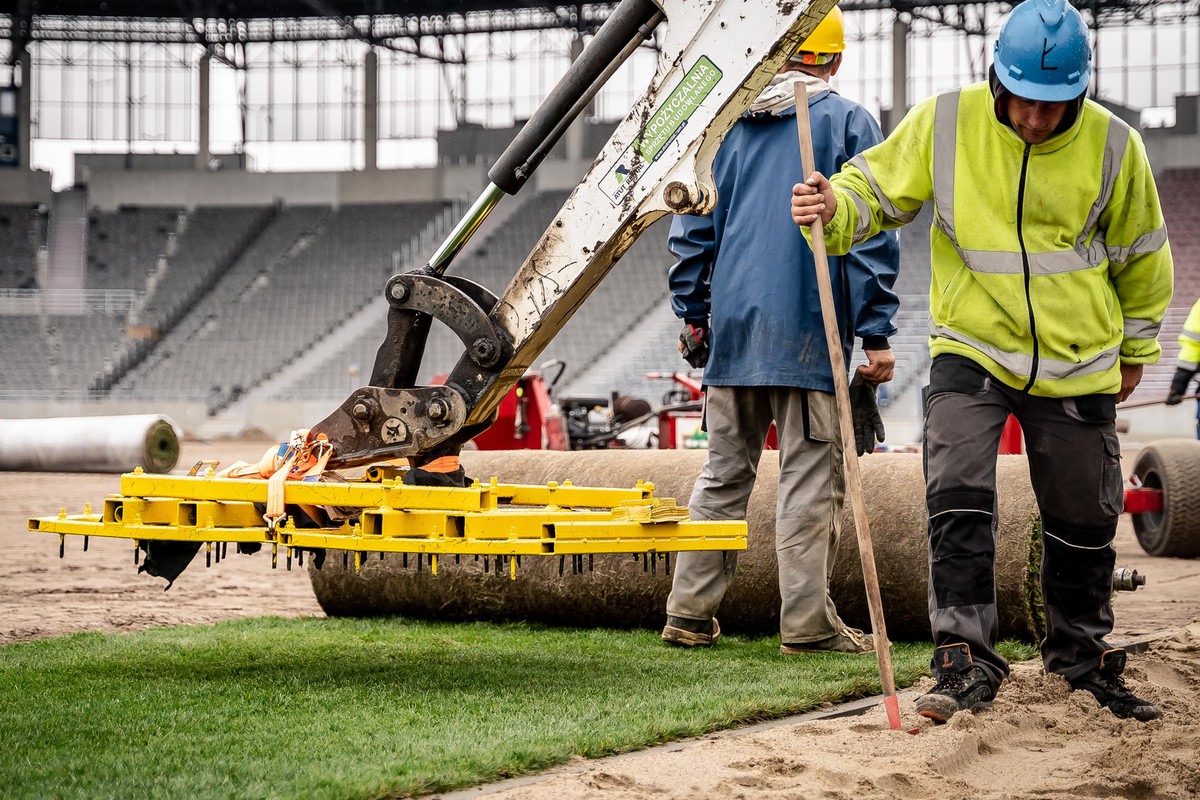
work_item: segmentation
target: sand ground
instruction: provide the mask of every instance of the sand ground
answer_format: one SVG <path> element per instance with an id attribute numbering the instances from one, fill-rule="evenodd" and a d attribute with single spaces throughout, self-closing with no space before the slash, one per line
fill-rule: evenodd
<path id="1" fill-rule="evenodd" d="M 920 730 L 916 735 L 890 730 L 881 707 L 859 716 L 820 720 L 793 720 L 700 738 L 665 748 L 594 761 L 578 760 L 546 774 L 453 795 L 538 800 L 603 798 L 607 800 L 666 800 L 670 798 L 985 798 L 1196 798 L 1200 792 L 1200 559 L 1152 559 L 1141 550 L 1126 518 L 1117 533 L 1118 566 L 1135 568 L 1149 580 L 1146 587 L 1116 597 L 1114 643 L 1143 643 L 1143 651 L 1131 657 L 1127 676 L 1133 689 L 1163 706 L 1164 719 L 1147 724 L 1117 720 L 1090 699 L 1069 693 L 1060 679 L 1043 675 L 1038 665 L 1018 665 L 991 709 L 935 727 L 915 715 L 908 692 L 900 697 L 904 728 Z M 259 615 L 304 616 L 321 614 L 304 569 L 270 569 L 269 554 L 229 558 L 209 570 L 194 564 L 167 593 L 161 580 L 137 574 L 129 541 L 91 539 L 86 553 L 79 537 L 68 537 L 66 557 L 59 560 L 57 537 L 26 532 L 26 518 L 96 507 L 119 486 L 116 475 L 3 472 L 0 477 L 4 500 L 0 515 L 0 644 L 88 630 L 127 631 L 160 625 L 192 624 Z M 269 442 L 185 443 L 180 468 L 204 458 L 257 460 Z"/>

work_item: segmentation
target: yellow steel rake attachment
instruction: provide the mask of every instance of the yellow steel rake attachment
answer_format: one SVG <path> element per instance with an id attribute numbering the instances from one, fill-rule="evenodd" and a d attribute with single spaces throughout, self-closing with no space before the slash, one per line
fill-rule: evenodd
<path id="1" fill-rule="evenodd" d="M 285 516 L 276 520 L 263 517 L 269 491 L 266 479 L 215 477 L 211 468 L 205 475 L 171 476 L 148 474 L 138 469 L 121 477 L 120 493 L 108 496 L 99 515 L 86 505 L 83 514 L 29 518 L 28 530 L 60 535 L 60 557 L 66 535 L 92 536 L 133 539 L 136 553 L 158 541 L 198 543 L 205 546 L 209 564 L 214 548 L 219 560 L 227 543 L 272 545 L 272 567 L 276 566 L 280 547 L 285 549 L 289 569 L 294 552 L 330 550 L 352 553 L 357 570 L 365 553 L 416 555 L 419 560 L 428 555 L 431 571 L 436 575 L 439 555 L 495 557 L 506 560 L 513 579 L 521 556 L 571 556 L 572 572 L 581 570 L 583 555 L 618 552 L 644 556 L 648 568 L 672 552 L 695 550 L 743 550 L 747 546 L 745 521 L 690 521 L 674 500 L 653 497 L 653 484 L 640 482 L 632 489 L 576 487 L 570 481 L 539 486 L 476 481 L 467 488 L 420 487 L 403 484 L 391 468 L 371 468 L 362 480 L 283 483 Z"/>

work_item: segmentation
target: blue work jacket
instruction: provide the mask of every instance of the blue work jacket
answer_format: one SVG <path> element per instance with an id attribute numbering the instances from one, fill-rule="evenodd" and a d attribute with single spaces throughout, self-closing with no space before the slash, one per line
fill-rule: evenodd
<path id="1" fill-rule="evenodd" d="M 794 107 L 777 116 L 765 113 L 744 115 L 727 134 L 713 163 L 718 205 L 710 216 L 677 216 L 672 223 L 668 246 L 676 261 L 668 273 L 674 313 L 685 321 L 710 319 L 710 356 L 704 372 L 705 385 L 736 386 L 781 386 L 833 392 L 834 388 L 811 248 L 790 216 L 791 187 L 805 178 L 801 168 Z M 889 337 L 897 332 L 893 320 L 899 304 L 893 288 L 900 260 L 896 234 L 885 231 L 853 249 L 848 255 L 828 258 L 840 333 L 848 365 L 855 337 Z M 879 126 L 863 107 L 828 90 L 808 99 L 816 168 L 827 176 L 835 174 L 847 160 L 883 139 Z"/>

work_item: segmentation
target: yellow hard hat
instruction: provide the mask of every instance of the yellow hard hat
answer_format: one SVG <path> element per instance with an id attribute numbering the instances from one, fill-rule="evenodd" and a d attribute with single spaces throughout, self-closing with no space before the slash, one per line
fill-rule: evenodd
<path id="1" fill-rule="evenodd" d="M 800 60 L 801 54 L 833 54 L 840 53 L 845 49 L 843 16 L 839 7 L 835 4 L 810 35 L 796 50 L 795 60 Z M 809 63 L 805 59 L 803 63 Z M 818 61 L 814 63 L 824 63 Z"/>

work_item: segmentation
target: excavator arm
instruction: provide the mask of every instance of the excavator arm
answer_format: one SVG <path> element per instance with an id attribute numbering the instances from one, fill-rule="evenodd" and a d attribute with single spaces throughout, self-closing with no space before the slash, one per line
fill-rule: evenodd
<path id="1" fill-rule="evenodd" d="M 405 456 L 419 463 L 457 450 L 491 423 L 499 403 L 643 231 L 665 214 L 709 214 L 716 200 L 711 170 L 715 153 L 726 132 L 833 5 L 833 0 L 623 0 L 539 109 L 489 171 L 490 184 L 425 267 L 393 276 L 384 287 L 389 306 L 387 337 L 380 348 L 368 386 L 357 389 L 336 411 L 310 430 L 310 437 L 325 435 L 334 448 L 329 466 L 355 466 Z M 453 259 L 504 195 L 516 194 L 568 127 L 617 68 L 646 39 L 657 32 L 661 49 L 655 76 L 501 294 L 446 272 Z M 442 386 L 415 385 L 432 319 L 445 323 L 462 341 L 465 351 Z"/>

